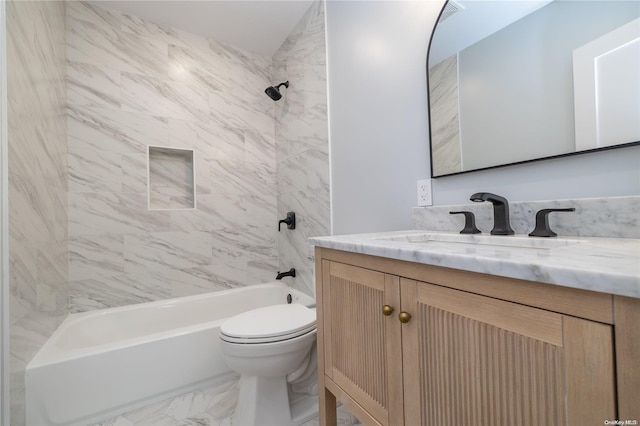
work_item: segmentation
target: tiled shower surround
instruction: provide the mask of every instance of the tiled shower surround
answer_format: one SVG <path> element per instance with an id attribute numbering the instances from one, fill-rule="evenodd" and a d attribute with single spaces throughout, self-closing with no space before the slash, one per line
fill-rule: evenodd
<path id="1" fill-rule="evenodd" d="M 323 7 L 320 1 L 313 6 L 277 55 L 281 65 L 274 74 L 271 59 L 181 31 L 84 3 L 71 2 L 67 8 L 67 51 L 69 174 L 69 228 L 71 311 L 78 312 L 201 293 L 273 280 L 278 269 L 277 211 L 299 210 L 301 247 L 285 249 L 281 264 L 301 270 L 301 277 L 289 282 L 312 293 L 312 263 L 307 257 L 306 233 L 328 230 L 328 171 Z M 196 209 L 147 210 L 147 146 L 194 150 Z M 266 96 L 263 89 L 275 83 L 272 77 L 291 80 L 291 88 L 277 104 Z M 313 64 L 313 76 L 305 72 L 304 53 L 317 51 L 320 42 L 322 60 Z M 308 192 L 327 191 L 313 206 L 302 207 Z M 276 124 L 274 115 L 282 105 L 286 107 L 287 125 Z M 276 125 L 288 136 L 276 145 Z M 293 155 L 299 156 L 296 167 L 286 166 Z M 324 91 L 306 94 L 319 83 Z M 313 140 L 306 139 L 308 128 L 313 128 Z M 292 149 L 294 139 L 303 149 Z M 297 185 L 276 184 L 295 180 Z M 311 77 L 320 79 L 320 83 L 306 81 Z M 292 252 L 294 260 L 285 259 Z"/>
<path id="2" fill-rule="evenodd" d="M 285 281 L 313 295 L 313 258 L 306 240 L 309 235 L 329 234 L 329 204 L 324 3 L 314 3 L 272 60 L 186 32 L 80 2 L 7 1 L 7 36 L 10 245 L 11 425 L 24 426 L 24 368 L 67 314 L 219 290 L 273 280 L 278 269 L 296 267 L 299 277 Z M 298 215 L 298 230 L 277 233 L 277 220 L 293 209 Z M 278 103 L 264 95 L 264 88 L 284 80 L 292 82 Z M 148 151 L 159 160 L 152 168 L 158 185 L 148 185 Z M 148 192 L 150 188 L 159 204 L 149 211 Z M 195 198 L 179 199 L 195 184 Z M 185 170 L 192 172 L 185 181 Z"/>
<path id="3" fill-rule="evenodd" d="M 69 312 L 68 301 L 69 292 L 68 275 L 67 223 L 67 153 L 65 107 L 65 31 L 64 27 L 65 5 L 60 2 L 28 1 L 7 1 L 6 6 L 7 37 L 8 137 L 9 159 L 9 190 L 10 302 L 11 425 L 19 426 L 24 424 L 24 368 Z"/>
<path id="4" fill-rule="evenodd" d="M 284 226 L 278 237 L 278 247 L 280 270 L 288 270 L 292 267 L 296 267 L 297 277 L 291 283 L 299 289 L 313 296 L 315 287 L 313 247 L 306 242 L 310 236 L 330 235 L 330 206 L 327 107 L 326 57 L 325 36 L 324 3 L 318 1 L 313 4 L 274 56 L 273 82 L 277 84 L 289 79 L 290 85 L 288 89 L 282 89 L 283 98 L 275 103 L 275 136 L 277 151 L 278 219 L 284 219 L 288 211 L 296 211 L 296 230 L 286 230 Z"/>

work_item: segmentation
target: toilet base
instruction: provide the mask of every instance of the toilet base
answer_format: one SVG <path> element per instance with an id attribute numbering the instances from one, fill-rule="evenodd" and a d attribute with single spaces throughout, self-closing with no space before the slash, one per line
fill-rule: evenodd
<path id="1" fill-rule="evenodd" d="M 318 415 L 318 398 L 311 396 L 300 396 L 290 403 L 287 383 L 285 377 L 273 377 L 241 376 L 240 391 L 237 407 L 232 418 L 232 426 L 298 426 L 310 420 Z"/>

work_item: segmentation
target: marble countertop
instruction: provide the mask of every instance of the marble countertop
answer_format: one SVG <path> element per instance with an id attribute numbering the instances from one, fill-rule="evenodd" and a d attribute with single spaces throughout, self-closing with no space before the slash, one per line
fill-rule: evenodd
<path id="1" fill-rule="evenodd" d="M 452 233 L 415 230 L 309 238 L 310 244 L 322 247 L 451 268 L 571 287 L 632 297 L 640 298 L 640 239 L 587 237 L 532 238 L 526 235 L 504 236 L 489 236 L 485 234 L 470 236 Z"/>

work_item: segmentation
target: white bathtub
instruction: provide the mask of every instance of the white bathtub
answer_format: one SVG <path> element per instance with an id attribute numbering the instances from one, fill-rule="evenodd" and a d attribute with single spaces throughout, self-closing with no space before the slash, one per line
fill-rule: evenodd
<path id="1" fill-rule="evenodd" d="M 314 302 L 312 298 L 281 283 L 275 282 L 218 292 L 70 315 L 60 326 L 28 365 L 26 371 L 27 426 L 62 425 L 85 425 L 135 409 L 156 401 L 181 394 L 231 378 L 234 374 L 224 363 L 219 347 L 219 327 L 226 318 L 251 309 L 286 302 L 287 294 L 291 294 L 295 302 L 311 306 Z"/>

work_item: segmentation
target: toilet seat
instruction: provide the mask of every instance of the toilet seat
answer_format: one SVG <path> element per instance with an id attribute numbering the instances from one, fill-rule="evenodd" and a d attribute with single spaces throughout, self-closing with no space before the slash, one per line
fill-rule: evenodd
<path id="1" fill-rule="evenodd" d="M 316 326 L 316 314 L 315 309 L 310 309 L 303 305 L 294 303 L 269 306 L 242 313 L 227 320 L 222 324 L 220 331 L 220 338 L 230 343 L 254 344 L 259 343 L 272 343 L 287 340 L 304 335 L 311 332 L 315 332 Z"/>

